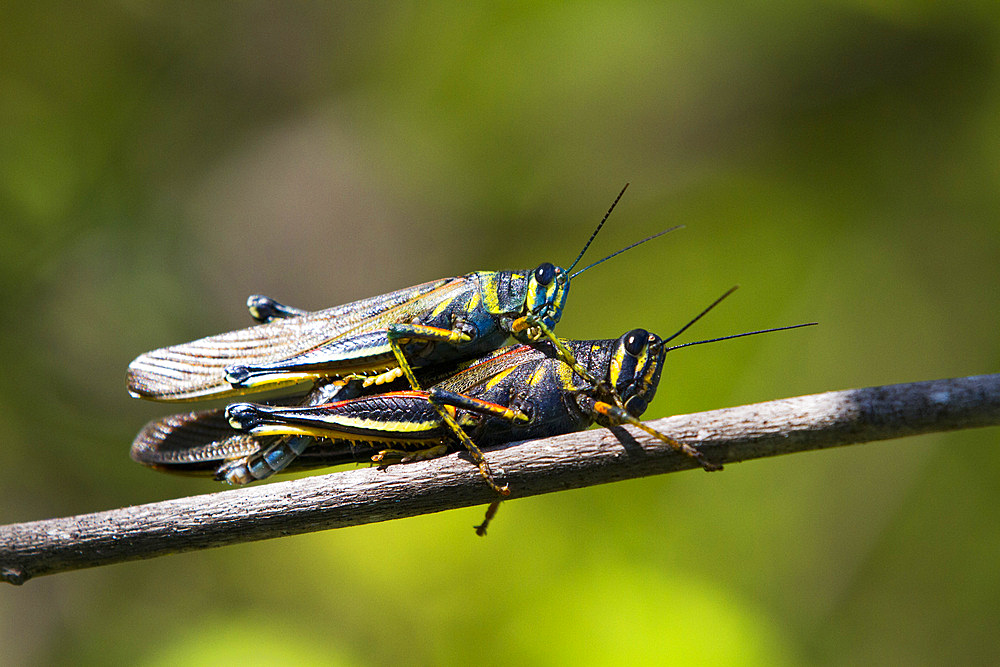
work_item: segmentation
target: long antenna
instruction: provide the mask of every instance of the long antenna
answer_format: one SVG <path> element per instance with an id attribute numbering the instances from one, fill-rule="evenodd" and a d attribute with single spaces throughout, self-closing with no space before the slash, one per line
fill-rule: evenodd
<path id="1" fill-rule="evenodd" d="M 572 274 L 569 279 L 574 278 L 585 271 L 598 265 L 624 252 L 667 233 L 684 227 L 684 225 L 677 225 L 643 239 L 617 251 L 603 258 Z"/>
<path id="2" fill-rule="evenodd" d="M 711 310 L 734 292 L 740 286 L 736 285 L 731 288 L 727 291 L 675 333 L 664 340 L 663 343 L 666 343 L 674 339 L 685 331 L 704 316 Z"/>
<path id="3" fill-rule="evenodd" d="M 801 324 L 783 327 L 773 328 L 743 333 L 705 340 L 686 343 L 665 348 L 665 351 L 669 351 L 690 346 L 704 344 L 759 334 L 800 328 L 804 327 L 817 325 L 817 322 L 810 322 Z"/>
<path id="4" fill-rule="evenodd" d="M 583 256 L 586 251 L 589 247 L 619 201 L 630 184 L 626 183 L 594 231 L 589 239 L 586 243 L 576 259 L 566 272 L 571 272 Z"/>

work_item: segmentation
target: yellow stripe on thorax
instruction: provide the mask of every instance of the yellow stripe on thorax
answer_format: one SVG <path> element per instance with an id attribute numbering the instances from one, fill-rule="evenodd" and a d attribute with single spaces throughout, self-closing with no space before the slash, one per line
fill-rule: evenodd
<path id="1" fill-rule="evenodd" d="M 482 302 L 482 295 L 478 290 L 473 292 L 468 301 L 466 305 L 466 310 L 470 311 L 478 308 Z"/>
<path id="2" fill-rule="evenodd" d="M 454 301 L 456 297 L 451 297 L 440 301 L 436 306 L 431 313 L 430 317 L 435 317 L 439 315 L 447 309 Z"/>
<path id="3" fill-rule="evenodd" d="M 495 313 L 499 312 L 500 308 L 498 296 L 499 276 L 498 272 L 480 272 L 480 278 L 481 284 L 480 291 L 480 295 L 484 300 L 488 312 Z"/>
<path id="4" fill-rule="evenodd" d="M 491 378 L 485 385 L 485 389 L 488 390 L 492 389 L 501 382 L 512 372 L 516 369 L 515 365 L 510 367 L 491 377 Z"/>
<path id="5" fill-rule="evenodd" d="M 559 363 L 556 368 L 556 373 L 561 387 L 571 388 L 575 389 L 579 387 L 573 384 L 574 373 L 571 367 L 564 363 Z"/>

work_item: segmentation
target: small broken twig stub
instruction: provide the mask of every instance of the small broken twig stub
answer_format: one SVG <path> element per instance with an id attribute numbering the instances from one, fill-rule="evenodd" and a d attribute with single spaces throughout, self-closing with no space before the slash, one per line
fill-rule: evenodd
<path id="1" fill-rule="evenodd" d="M 33 577 L 52 573 L 281 536 L 389 520 L 490 502 L 496 499 L 473 465 L 458 454 L 430 461 L 392 466 L 386 469 L 365 468 L 70 517 L 0 526 L 0 579 L 17 585 Z M 650 421 L 653 428 L 696 446 L 713 462 L 723 463 L 932 432 L 1000 425 L 1000 374 L 823 393 Z M 487 458 L 497 477 L 509 484 L 514 498 L 697 467 L 690 457 L 675 453 L 668 445 L 629 426 L 613 430 L 598 429 L 504 446 L 487 452 Z"/>

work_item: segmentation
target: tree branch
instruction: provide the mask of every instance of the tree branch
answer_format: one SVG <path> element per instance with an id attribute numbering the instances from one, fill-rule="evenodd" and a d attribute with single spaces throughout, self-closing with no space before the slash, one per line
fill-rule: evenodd
<path id="1" fill-rule="evenodd" d="M 19 585 L 30 578 L 70 570 L 326 529 L 364 524 L 492 502 L 496 499 L 475 468 L 460 454 L 430 461 L 392 466 L 385 470 L 366 468 L 70 517 L 0 526 L 0 579 Z M 710 461 L 723 463 L 939 431 L 1000 425 L 1000 374 L 823 393 L 657 420 L 649 425 L 682 441 L 697 444 Z M 687 469 L 696 465 L 690 458 L 675 453 L 666 444 L 632 428 L 600 429 L 508 445 L 486 453 L 497 478 L 509 483 L 514 498 Z"/>

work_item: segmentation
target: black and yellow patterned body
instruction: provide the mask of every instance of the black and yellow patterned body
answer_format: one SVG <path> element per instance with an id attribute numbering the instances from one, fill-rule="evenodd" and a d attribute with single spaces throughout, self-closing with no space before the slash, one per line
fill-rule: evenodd
<path id="1" fill-rule="evenodd" d="M 145 353 L 129 364 L 127 385 L 132 396 L 164 401 L 181 401 L 230 396 L 319 380 L 326 377 L 367 376 L 382 384 L 401 376 L 399 352 L 412 369 L 475 358 L 502 346 L 509 335 L 526 341 L 539 334 L 539 328 L 551 330 L 560 318 L 570 284 L 563 270 L 545 263 L 533 271 L 474 272 L 460 277 L 443 279 L 316 312 L 288 308 L 263 297 L 251 297 L 249 304 L 253 317 L 265 321 L 259 325 Z M 261 303 L 267 303 L 269 310 L 261 314 Z"/>
<path id="2" fill-rule="evenodd" d="M 637 418 L 655 394 L 665 353 L 660 337 L 635 329 L 620 338 L 588 341 L 562 341 L 597 384 L 580 376 L 546 344 L 511 346 L 458 368 L 423 391 L 406 390 L 364 394 L 340 401 L 336 390 L 327 389 L 325 396 L 312 393 L 298 406 L 240 403 L 225 410 L 179 415 L 148 424 L 133 444 L 132 455 L 137 461 L 164 470 L 182 472 L 213 472 L 243 465 L 255 476 L 275 471 L 359 461 L 419 458 L 461 447 L 441 418 L 437 407 L 444 406 L 468 435 L 484 446 L 583 430 L 596 421 L 610 426 Z"/>

